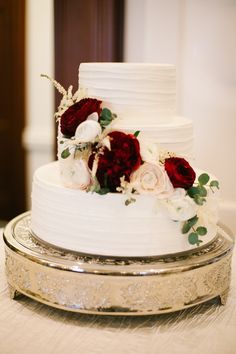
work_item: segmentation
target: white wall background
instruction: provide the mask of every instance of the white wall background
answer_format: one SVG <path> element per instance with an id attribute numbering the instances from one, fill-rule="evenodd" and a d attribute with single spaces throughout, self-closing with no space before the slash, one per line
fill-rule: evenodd
<path id="1" fill-rule="evenodd" d="M 221 219 L 229 224 L 236 232 L 236 102 L 236 0 L 126 0 L 125 61 L 134 62 L 147 62 L 170 63 L 176 64 L 178 85 L 177 89 L 178 103 L 177 112 L 193 120 L 195 133 L 195 149 L 196 165 L 211 172 L 217 176 L 221 183 L 222 202 L 221 207 Z"/>
<path id="2" fill-rule="evenodd" d="M 40 77 L 41 73 L 45 73 L 51 76 L 54 76 L 54 55 L 53 10 L 53 0 L 26 0 L 26 126 L 23 133 L 23 144 L 26 152 L 27 174 L 27 197 L 28 209 L 30 209 L 31 203 L 30 199 L 33 173 L 37 167 L 53 160 L 54 129 L 55 123 L 54 116 L 54 90 L 51 84 L 47 80 Z"/>
<path id="3" fill-rule="evenodd" d="M 125 47 L 125 61 L 134 62 L 147 62 L 170 63 L 176 64 L 178 85 L 177 89 L 178 101 L 177 113 L 183 115 L 193 120 L 195 129 L 195 139 L 196 165 L 215 173 L 221 182 L 222 204 L 222 219 L 236 231 L 236 118 L 236 0 L 126 0 Z M 54 76 L 53 19 L 53 0 L 26 0 L 27 12 L 27 54 L 27 81 L 27 125 L 23 135 L 23 142 L 27 153 L 28 167 L 28 198 L 30 207 L 30 198 L 32 175 L 34 170 L 39 166 L 52 160 L 54 122 L 53 115 L 54 111 L 53 88 L 45 79 L 40 78 L 41 72 Z"/>

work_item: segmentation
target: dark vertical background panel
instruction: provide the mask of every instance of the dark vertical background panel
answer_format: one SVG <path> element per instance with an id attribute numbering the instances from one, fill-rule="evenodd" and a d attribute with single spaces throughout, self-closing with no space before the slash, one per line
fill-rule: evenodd
<path id="1" fill-rule="evenodd" d="M 78 85 L 78 67 L 81 62 L 103 62 L 107 61 L 111 62 L 123 60 L 123 38 L 124 16 L 124 0 L 54 0 L 55 12 L 55 77 L 66 89 L 71 83 L 76 90 Z"/>
<path id="2" fill-rule="evenodd" d="M 25 30 L 25 4 L 24 0 L 0 0 L 0 76 L 1 80 L 0 91 L 0 184 L 0 219 L 8 220 L 25 210 L 26 206 L 25 189 L 25 164 L 24 151 L 22 145 L 22 133 L 25 122 Z"/>

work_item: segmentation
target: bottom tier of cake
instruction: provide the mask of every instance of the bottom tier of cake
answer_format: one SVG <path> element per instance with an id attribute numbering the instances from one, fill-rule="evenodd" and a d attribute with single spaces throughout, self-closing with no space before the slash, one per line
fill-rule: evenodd
<path id="1" fill-rule="evenodd" d="M 139 257 L 163 255 L 186 251 L 198 247 L 189 243 L 187 234 L 183 234 L 181 230 L 183 223 L 171 220 L 161 202 L 154 195 L 136 195 L 136 202 L 125 205 L 126 196 L 118 193 L 111 193 L 103 195 L 65 188 L 61 183 L 58 162 L 54 162 L 37 169 L 33 181 L 31 227 L 34 234 L 39 238 L 52 245 L 79 252 L 93 254 L 124 257 Z M 203 236 L 201 246 L 206 244 L 213 240 L 217 232 L 217 205 L 214 195 L 209 191 L 206 205 L 201 208 L 201 213 L 198 224 L 207 228 L 207 234 Z"/>

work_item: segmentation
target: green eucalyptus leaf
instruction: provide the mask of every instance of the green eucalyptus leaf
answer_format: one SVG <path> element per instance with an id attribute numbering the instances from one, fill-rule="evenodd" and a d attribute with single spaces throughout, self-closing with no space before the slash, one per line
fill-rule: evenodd
<path id="1" fill-rule="evenodd" d="M 70 153 L 69 148 L 66 148 L 66 149 L 62 151 L 61 156 L 64 160 L 65 159 L 70 156 Z"/>
<path id="2" fill-rule="evenodd" d="M 199 195 L 202 197 L 206 197 L 207 195 L 207 189 L 203 186 L 199 186 Z"/>
<path id="3" fill-rule="evenodd" d="M 107 120 L 101 119 L 100 122 L 99 122 L 102 127 L 104 127 L 110 124 L 111 121 Z"/>
<path id="4" fill-rule="evenodd" d="M 199 234 L 197 235 L 203 236 L 207 234 L 207 228 L 202 226 L 198 226 L 200 227 L 197 227 L 196 232 Z"/>
<path id="5" fill-rule="evenodd" d="M 96 188 L 95 192 L 101 195 L 103 195 L 109 193 L 110 191 L 109 187 L 107 185 L 107 176 L 105 173 L 104 178 L 104 187 L 101 187 L 97 179 L 95 180 L 96 184 Z"/>
<path id="6" fill-rule="evenodd" d="M 202 197 L 199 195 L 195 195 L 193 199 L 194 199 L 195 203 L 198 205 L 203 205 L 206 200 L 206 199 Z"/>
<path id="7" fill-rule="evenodd" d="M 184 223 L 182 227 L 182 233 L 184 234 L 188 233 L 191 228 L 188 223 L 187 221 L 185 222 Z"/>
<path id="8" fill-rule="evenodd" d="M 104 195 L 110 192 L 109 188 L 101 188 L 95 191 L 95 192 L 101 195 Z"/>
<path id="9" fill-rule="evenodd" d="M 100 117 L 100 121 L 99 122 L 102 128 L 104 128 L 111 123 L 111 122 L 114 118 L 114 114 L 112 114 L 112 113 L 108 108 L 104 108 L 101 113 Z"/>
<path id="10" fill-rule="evenodd" d="M 198 244 L 199 242 L 198 234 L 195 232 L 193 232 L 188 235 L 188 240 L 191 245 Z"/>
<path id="11" fill-rule="evenodd" d="M 95 183 L 94 185 L 90 187 L 89 191 L 93 193 L 93 192 L 98 193 L 99 193 L 99 192 L 101 188 L 99 184 L 100 183 Z"/>
<path id="12" fill-rule="evenodd" d="M 198 219 L 197 215 L 194 216 L 194 217 L 184 222 L 183 226 L 182 227 L 182 233 L 184 234 L 188 233 L 193 226 L 197 223 Z"/>
<path id="13" fill-rule="evenodd" d="M 108 176 L 106 172 L 104 175 L 104 181 L 103 182 L 105 187 L 102 187 L 106 189 L 108 188 Z"/>
<path id="14" fill-rule="evenodd" d="M 101 118 L 105 120 L 110 120 L 112 119 L 112 115 L 111 111 L 107 108 L 103 108 L 102 112 L 101 113 Z"/>
<path id="15" fill-rule="evenodd" d="M 95 175 L 93 183 L 87 190 L 93 193 L 94 193 L 94 192 L 99 194 L 99 192 L 101 188 L 99 183 L 96 177 Z"/>
<path id="16" fill-rule="evenodd" d="M 200 194 L 200 187 L 197 187 L 193 186 L 191 187 L 187 190 L 187 194 L 192 198 L 194 198 L 194 196 Z"/>
<path id="17" fill-rule="evenodd" d="M 198 178 L 198 181 L 200 185 L 206 185 L 208 182 L 210 178 L 208 174 L 206 173 L 201 174 Z"/>
<path id="18" fill-rule="evenodd" d="M 107 108 L 103 108 L 100 118 L 100 124 L 102 120 L 103 121 L 106 122 L 111 122 L 113 118 L 112 119 L 112 114 L 110 110 Z"/>
<path id="19" fill-rule="evenodd" d="M 131 204 L 132 203 L 136 202 L 136 199 L 132 198 L 125 200 L 125 205 L 127 206 Z"/>
<path id="20" fill-rule="evenodd" d="M 204 186 L 200 185 L 198 186 L 194 186 L 190 187 L 187 191 L 187 194 L 192 198 L 196 198 L 198 201 L 199 197 L 203 197 L 207 196 L 207 190 Z"/>
<path id="21" fill-rule="evenodd" d="M 219 189 L 219 181 L 215 180 L 212 180 L 210 183 L 210 187 L 217 187 L 215 188 Z"/>
<path id="22" fill-rule="evenodd" d="M 195 225 L 196 224 L 198 220 L 198 216 L 196 214 L 195 216 L 188 220 L 188 222 L 191 226 L 191 227 Z"/>
<path id="23" fill-rule="evenodd" d="M 199 238 L 197 245 L 198 247 L 200 244 L 200 243 L 204 242 L 200 239 Z"/>

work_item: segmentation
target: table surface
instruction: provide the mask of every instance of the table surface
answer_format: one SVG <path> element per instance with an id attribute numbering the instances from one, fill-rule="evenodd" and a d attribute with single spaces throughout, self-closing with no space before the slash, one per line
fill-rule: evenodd
<path id="1" fill-rule="evenodd" d="M 62 354 L 66 353 L 93 354 L 119 353 L 166 354 L 236 354 L 236 250 L 233 254 L 231 288 L 227 302 L 225 306 L 220 306 L 216 300 L 182 311 L 169 314 L 139 317 L 82 315 L 52 308 L 37 302 L 24 296 L 20 296 L 15 300 L 10 299 L 5 275 L 4 262 L 4 249 L 1 229 L 0 232 L 0 354 L 29 354 L 46 354 L 51 353 Z"/>

